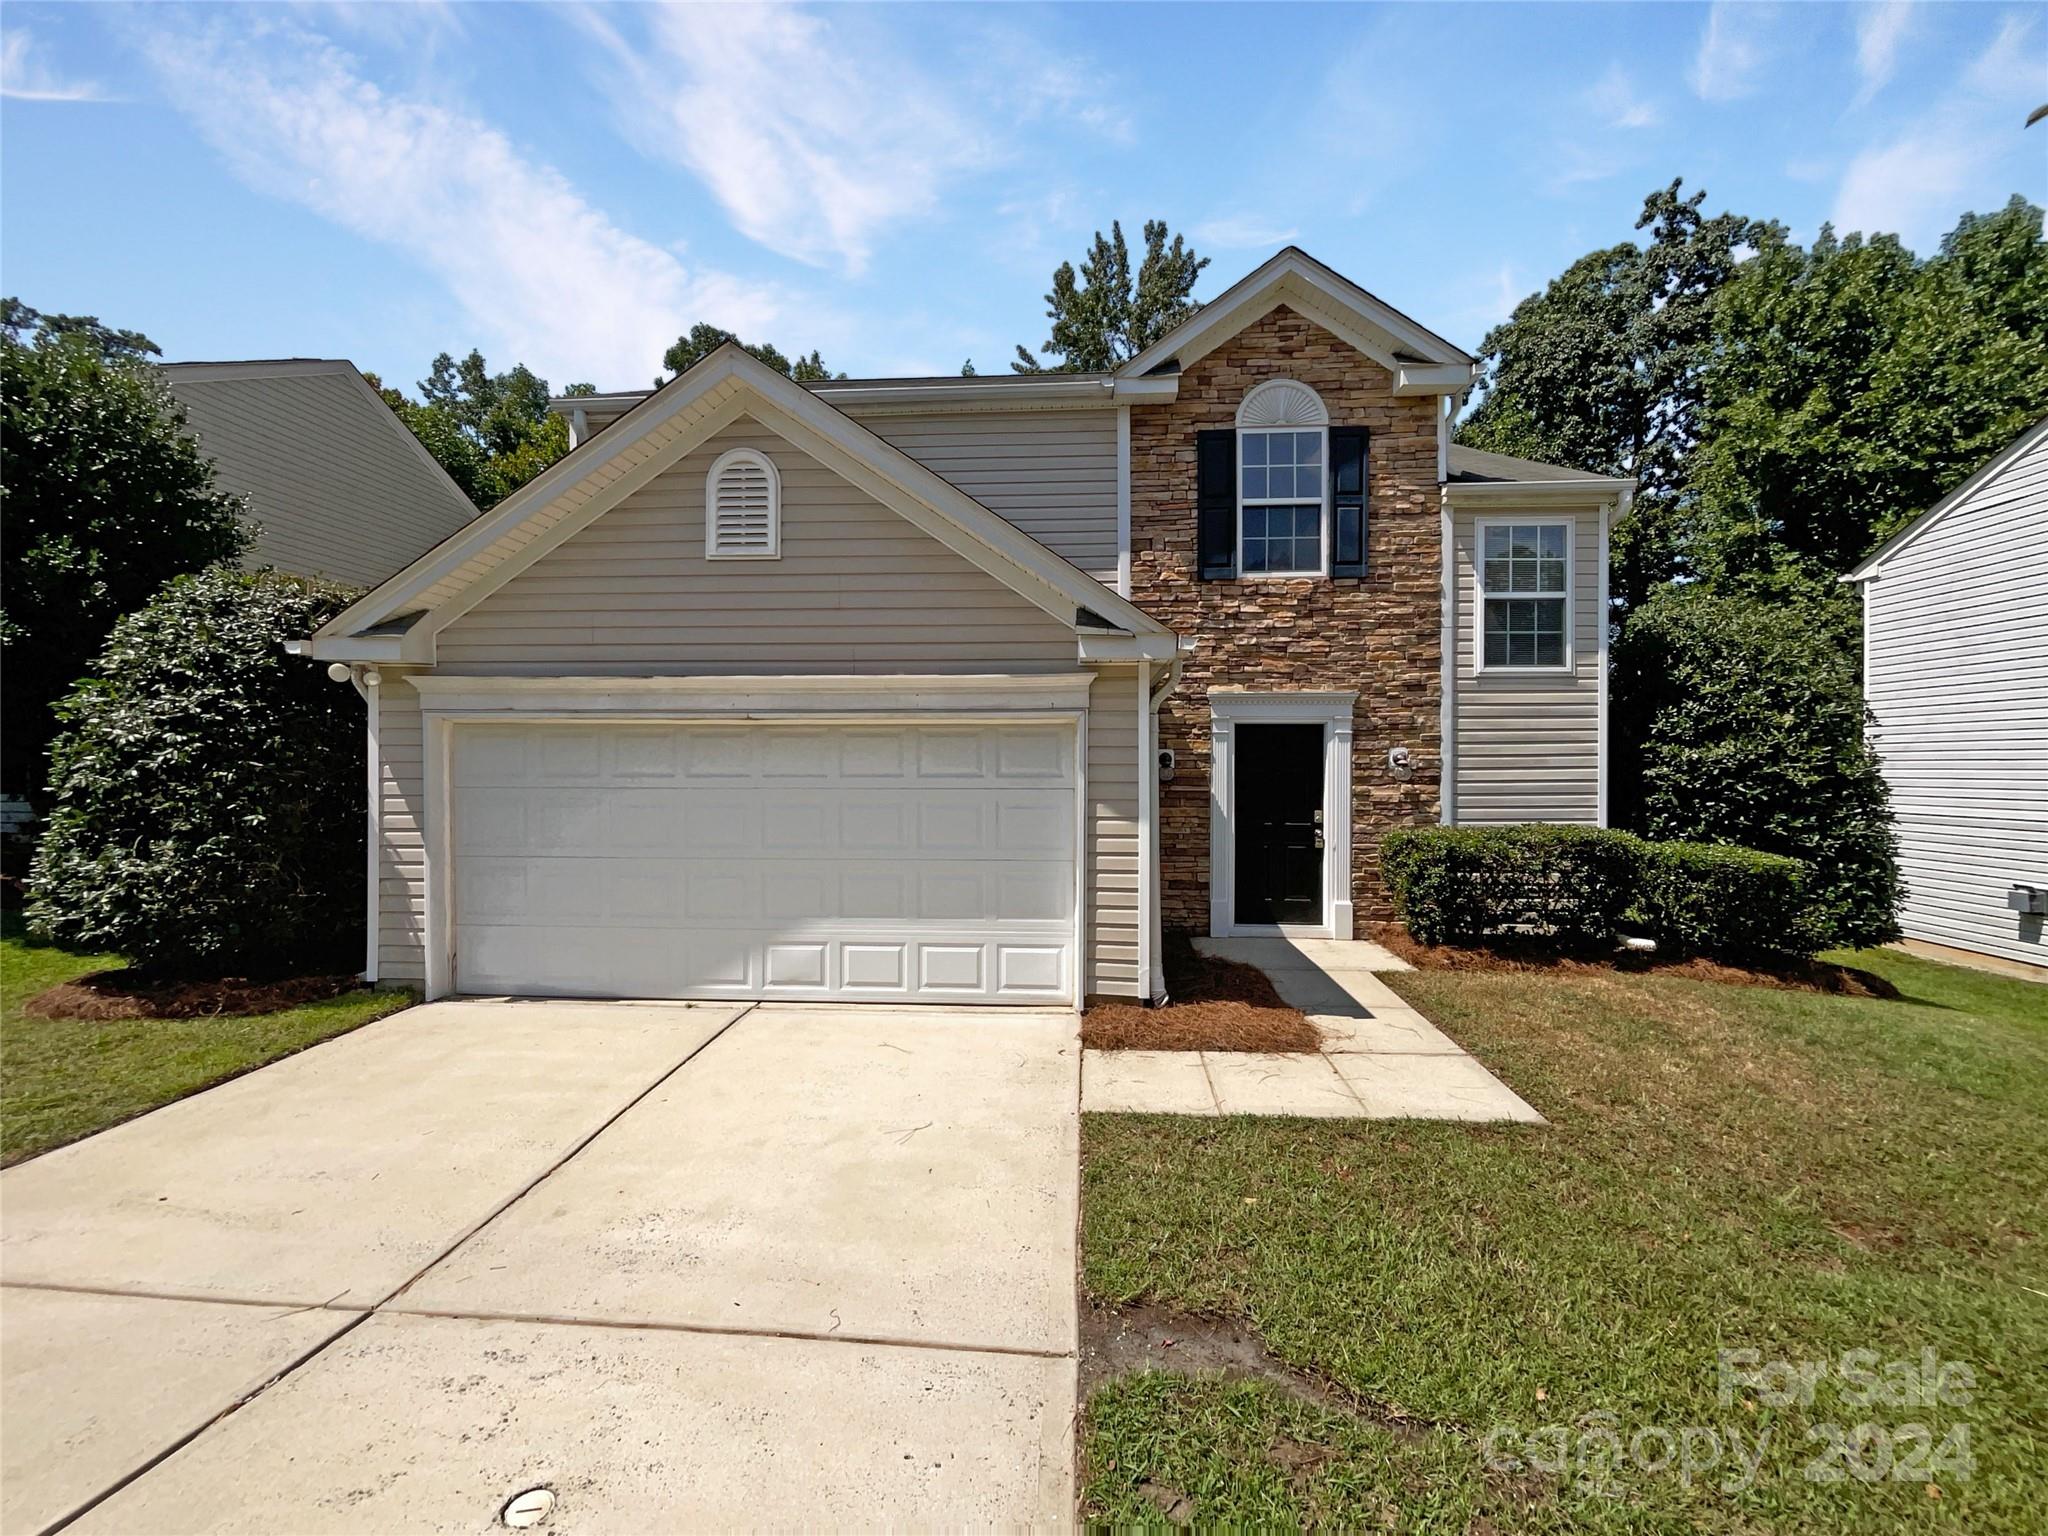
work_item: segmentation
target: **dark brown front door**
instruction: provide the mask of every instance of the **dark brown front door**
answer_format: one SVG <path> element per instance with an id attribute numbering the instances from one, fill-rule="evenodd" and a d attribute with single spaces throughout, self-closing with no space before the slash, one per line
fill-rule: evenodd
<path id="1" fill-rule="evenodd" d="M 1236 729 L 1234 805 L 1235 865 L 1235 921 L 1240 924 L 1320 924 L 1323 919 L 1323 840 L 1324 726 L 1313 724 L 1238 725 Z"/>

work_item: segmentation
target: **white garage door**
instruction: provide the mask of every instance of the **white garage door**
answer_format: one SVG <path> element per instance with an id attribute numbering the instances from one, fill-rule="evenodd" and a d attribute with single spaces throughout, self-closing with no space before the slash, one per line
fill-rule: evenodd
<path id="1" fill-rule="evenodd" d="M 1066 1001 L 1075 993 L 1075 740 L 1071 726 L 959 724 L 914 726 L 463 724 L 452 735 L 454 982 L 461 992 L 644 997 L 799 997 L 1037 1003 Z"/>

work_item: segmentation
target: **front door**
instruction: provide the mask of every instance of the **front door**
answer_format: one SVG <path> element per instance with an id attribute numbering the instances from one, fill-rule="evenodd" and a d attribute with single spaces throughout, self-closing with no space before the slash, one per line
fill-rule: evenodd
<path id="1" fill-rule="evenodd" d="M 1323 922 L 1324 768 L 1324 726 L 1317 724 L 1241 724 L 1236 727 L 1234 812 L 1235 842 L 1235 922 L 1242 925 L 1318 925 Z"/>

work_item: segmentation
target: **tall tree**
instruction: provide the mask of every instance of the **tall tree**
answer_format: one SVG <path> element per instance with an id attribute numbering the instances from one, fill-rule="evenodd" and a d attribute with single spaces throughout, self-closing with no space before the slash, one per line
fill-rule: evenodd
<path id="1" fill-rule="evenodd" d="M 1686 488 L 1686 465 L 1699 440 L 1714 339 L 1713 298 L 1736 272 L 1741 255 L 1770 228 L 1738 214 L 1704 215 L 1705 190 L 1683 196 L 1681 178 L 1646 197 L 1636 228 L 1651 230 L 1646 244 L 1628 242 L 1581 257 L 1540 294 L 1527 298 L 1482 343 L 1484 399 L 1459 429 L 1459 442 L 1483 449 L 1549 461 L 1604 474 L 1633 476 L 1641 483 L 1634 506 L 1613 532 L 1612 592 L 1624 606 L 1633 605 L 1678 570 L 1677 510 Z"/>
<path id="2" fill-rule="evenodd" d="M 4 655 L 4 709 L 0 709 L 0 788 L 36 796 L 43 786 L 45 754 L 56 724 L 50 707 L 85 673 L 116 619 L 142 605 L 167 579 L 241 556 L 249 544 L 238 497 L 215 487 L 213 466 L 186 432 L 184 414 L 154 369 L 133 359 L 155 347 L 137 333 L 42 316 L 14 301 L 0 330 L 0 563 L 0 655 Z"/>
<path id="3" fill-rule="evenodd" d="M 1017 373 L 1110 371 L 1137 354 L 1201 307 L 1191 293 L 1209 258 L 1197 256 L 1178 233 L 1171 236 L 1164 220 L 1148 220 L 1144 227 L 1145 253 L 1134 280 L 1129 249 L 1118 221 L 1107 238 L 1098 230 L 1078 272 L 1069 261 L 1054 272 L 1052 291 L 1045 296 L 1052 331 L 1042 350 L 1058 355 L 1060 361 L 1049 364 L 1020 344 L 1012 367 Z"/>
<path id="4" fill-rule="evenodd" d="M 792 360 L 768 343 L 750 344 L 743 342 L 736 334 L 700 321 L 666 350 L 662 364 L 670 377 L 678 375 L 729 341 L 738 343 L 746 352 L 799 383 L 807 383 L 847 377 L 844 373 L 835 374 L 824 364 L 818 349 Z M 656 378 L 656 387 L 660 387 L 667 379 Z"/>
<path id="5" fill-rule="evenodd" d="M 161 348 L 143 333 L 105 326 L 96 316 L 78 316 L 40 312 L 16 297 L 0 298 L 0 331 L 18 342 L 48 342 L 75 336 L 105 360 L 134 362 L 161 355 Z"/>
<path id="6" fill-rule="evenodd" d="M 550 393 L 547 381 L 522 364 L 493 375 L 480 351 L 473 350 L 459 361 L 446 351 L 434 359 L 416 401 L 370 377 L 380 394 L 478 507 L 490 507 L 568 453 L 568 424 L 546 411 Z M 595 393 L 590 384 L 571 384 L 567 394 Z"/>

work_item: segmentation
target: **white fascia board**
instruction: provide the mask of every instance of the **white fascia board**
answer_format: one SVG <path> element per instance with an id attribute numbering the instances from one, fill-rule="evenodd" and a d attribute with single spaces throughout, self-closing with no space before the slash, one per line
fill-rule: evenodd
<path id="1" fill-rule="evenodd" d="M 1633 480 L 1601 479 L 1578 481 L 1545 481 L 1448 483 L 1443 488 L 1447 505 L 1462 507 L 1537 507 L 1558 509 L 1577 508 L 1597 509 L 1625 496 L 1632 497 L 1637 484 Z"/>
<path id="2" fill-rule="evenodd" d="M 1933 506 L 1920 514 L 1838 580 L 1853 583 L 1874 579 L 1883 564 L 1893 558 L 1974 492 L 2048 437 L 2048 417 L 2044 417 L 1980 467 Z"/>
<path id="3" fill-rule="evenodd" d="M 1094 674 L 1076 671 L 1040 674 L 849 675 L 666 677 L 630 676 L 467 676 L 431 673 L 410 678 L 426 709 L 435 712 L 538 712 L 642 715 L 722 714 L 789 715 L 943 712 L 1001 713 L 1086 708 Z"/>
<path id="4" fill-rule="evenodd" d="M 1475 365 L 1459 364 L 1435 365 L 1404 364 L 1396 367 L 1393 393 L 1397 396 L 1437 396 L 1458 394 L 1470 388 L 1475 378 Z"/>
<path id="5" fill-rule="evenodd" d="M 1119 378 L 1114 381 L 1113 396 L 1119 404 L 1132 404 L 1169 403 L 1177 400 L 1180 381 L 1178 372 L 1139 378 Z"/>
<path id="6" fill-rule="evenodd" d="M 1078 642 L 1079 658 L 1086 663 L 1126 663 L 1140 661 L 1173 661 L 1180 653 L 1180 638 L 1170 633 L 1139 635 L 1092 631 L 1083 631 Z"/>
<path id="7" fill-rule="evenodd" d="M 425 661 L 424 647 L 417 644 L 408 649 L 407 641 L 412 637 L 408 635 L 350 635 L 332 636 L 317 634 L 309 640 L 286 641 L 286 648 L 289 653 L 320 661 L 398 664 Z"/>

